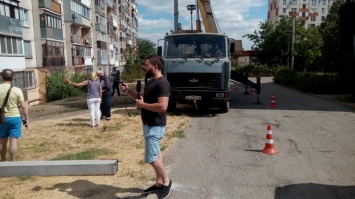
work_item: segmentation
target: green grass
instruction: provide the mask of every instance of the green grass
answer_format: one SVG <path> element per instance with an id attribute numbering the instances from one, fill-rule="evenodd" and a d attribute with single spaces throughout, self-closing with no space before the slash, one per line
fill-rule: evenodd
<path id="1" fill-rule="evenodd" d="M 58 157 L 51 159 L 52 160 L 91 160 L 95 159 L 98 156 L 103 155 L 112 154 L 113 152 L 106 149 L 89 149 L 89 150 L 77 153 L 71 154 L 66 155 Z"/>
<path id="2" fill-rule="evenodd" d="M 334 100 L 344 103 L 355 103 L 355 101 L 351 96 L 347 95 L 348 96 L 338 96 L 334 98 Z"/>
<path id="3" fill-rule="evenodd" d="M 179 129 L 177 130 L 172 133 L 168 135 L 167 136 L 169 140 L 173 138 L 185 138 L 185 134 L 183 130 Z"/>

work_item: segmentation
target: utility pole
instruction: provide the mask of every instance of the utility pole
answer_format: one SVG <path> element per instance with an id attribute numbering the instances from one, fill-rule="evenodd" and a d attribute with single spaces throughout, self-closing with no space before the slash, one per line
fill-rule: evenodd
<path id="1" fill-rule="evenodd" d="M 296 17 L 294 16 L 293 15 L 293 20 L 292 35 L 292 49 L 291 56 L 292 54 L 291 63 L 291 70 L 294 70 L 294 51 L 295 35 L 295 21 Z"/>

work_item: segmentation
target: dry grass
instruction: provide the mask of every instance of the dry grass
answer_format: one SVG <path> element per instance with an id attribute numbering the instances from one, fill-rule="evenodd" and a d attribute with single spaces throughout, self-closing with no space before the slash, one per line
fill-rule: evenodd
<path id="1" fill-rule="evenodd" d="M 155 175 L 151 167 L 143 163 L 144 149 L 144 144 L 141 121 L 139 115 L 135 117 L 128 117 L 126 109 L 122 105 L 112 109 L 112 119 L 109 121 L 102 121 L 99 127 L 93 128 L 89 126 L 89 116 L 86 110 L 79 107 L 74 108 L 75 112 L 69 112 L 69 109 L 63 107 L 63 104 L 58 103 L 44 106 L 31 107 L 30 112 L 38 116 L 37 119 L 32 119 L 30 129 L 25 129 L 22 137 L 19 141 L 19 147 L 18 160 L 50 160 L 56 158 L 61 158 L 70 155 L 80 158 L 80 153 L 85 153 L 94 159 L 116 159 L 120 160 L 118 172 L 112 176 L 64 176 L 42 177 L 38 176 L 34 177 L 12 177 L 0 178 L 0 198 L 6 199 L 15 198 L 115 198 L 139 198 L 141 191 L 153 182 Z M 162 141 L 162 145 L 163 155 L 165 150 L 173 145 L 177 140 L 184 137 L 184 129 L 188 124 L 188 117 L 184 116 L 177 116 L 169 115 L 166 134 Z M 130 104 L 129 111 L 133 113 L 138 111 Z M 48 111 L 51 116 L 44 117 Z M 84 102 L 83 98 L 78 98 L 79 100 Z"/>

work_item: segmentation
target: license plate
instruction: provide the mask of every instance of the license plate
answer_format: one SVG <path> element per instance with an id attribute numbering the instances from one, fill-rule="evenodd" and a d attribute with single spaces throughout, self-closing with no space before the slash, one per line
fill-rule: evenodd
<path id="1" fill-rule="evenodd" d="M 185 99 L 188 100 L 201 100 L 201 96 L 185 96 Z"/>

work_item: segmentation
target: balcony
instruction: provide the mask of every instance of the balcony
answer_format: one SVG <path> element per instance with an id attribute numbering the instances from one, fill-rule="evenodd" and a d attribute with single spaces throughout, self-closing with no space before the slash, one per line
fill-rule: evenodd
<path id="1" fill-rule="evenodd" d="M 63 56 L 46 56 L 42 58 L 43 64 L 42 62 L 43 67 L 64 67 L 65 65 L 65 57 Z"/>
<path id="2" fill-rule="evenodd" d="M 49 38 L 57 40 L 63 40 L 63 31 L 60 29 L 58 29 L 50 27 L 43 26 L 41 27 L 40 28 L 41 34 L 41 38 Z"/>
<path id="3" fill-rule="evenodd" d="M 96 23 L 95 26 L 96 30 L 102 32 L 102 33 L 106 33 L 106 26 L 99 23 Z"/>
<path id="4" fill-rule="evenodd" d="M 103 49 L 107 49 L 107 43 L 103 41 L 97 41 L 97 48 Z"/>
<path id="5" fill-rule="evenodd" d="M 104 16 L 105 14 L 105 9 L 98 5 L 95 5 L 95 13 L 99 14 Z"/>
<path id="6" fill-rule="evenodd" d="M 74 43 L 83 45 L 88 46 L 92 46 L 92 39 L 90 38 L 85 37 L 87 36 L 83 36 L 76 34 L 71 34 L 71 42 Z"/>
<path id="7" fill-rule="evenodd" d="M 84 58 L 82 57 L 72 57 L 73 66 L 74 65 L 85 65 L 84 62 Z"/>
<path id="8" fill-rule="evenodd" d="M 3 16 L 0 15 L 0 32 L 4 33 L 13 34 L 11 35 L 21 36 L 21 38 L 23 33 L 22 29 L 22 25 L 20 20 Z"/>
<path id="9" fill-rule="evenodd" d="M 51 0 L 39 0 L 39 8 L 46 8 L 59 14 L 61 14 L 61 4 L 58 3 Z"/>
<path id="10" fill-rule="evenodd" d="M 289 15 L 292 16 L 296 16 L 297 17 L 298 16 L 298 12 L 289 12 Z"/>
<path id="11" fill-rule="evenodd" d="M 107 2 L 107 6 L 111 8 L 113 8 L 114 4 L 113 0 L 106 0 Z"/>

